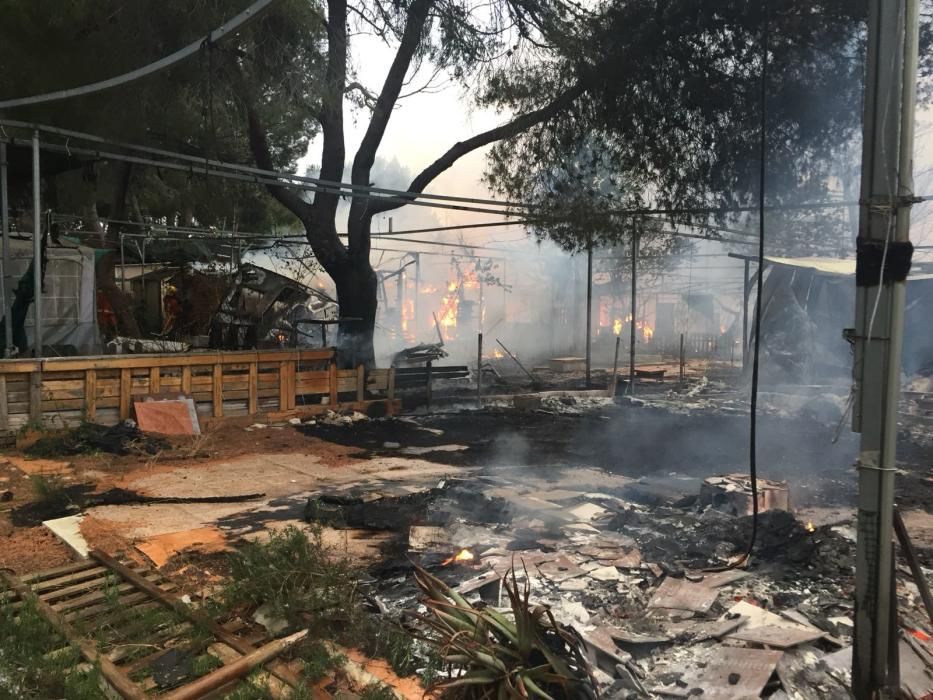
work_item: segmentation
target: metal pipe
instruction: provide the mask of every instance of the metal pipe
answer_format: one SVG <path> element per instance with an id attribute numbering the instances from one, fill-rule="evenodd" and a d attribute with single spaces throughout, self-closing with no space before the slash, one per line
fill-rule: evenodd
<path id="1" fill-rule="evenodd" d="M 637 263 L 639 244 L 639 232 L 637 228 L 633 230 L 631 252 L 631 307 L 630 340 L 629 383 L 629 394 L 634 396 L 635 392 L 635 366 L 636 344 L 637 286 Z"/>
<path id="2" fill-rule="evenodd" d="M 9 216 L 7 158 L 7 147 L 6 143 L 0 143 L 0 228 L 2 228 L 2 270 L 0 270 L 0 282 L 2 282 L 2 315 L 5 319 L 4 326 L 4 357 L 10 357 L 13 348 L 11 315 L 13 296 L 10 283 L 11 271 L 11 256 L 9 234 Z"/>
<path id="3" fill-rule="evenodd" d="M 33 306 L 34 316 L 34 357 L 42 358 L 42 276 L 42 224 L 40 190 L 41 186 L 39 134 L 37 129 L 33 132 L 32 149 L 33 191 L 33 248 L 34 294 Z"/>
<path id="4" fill-rule="evenodd" d="M 743 289 L 743 314 L 742 337 L 742 367 L 745 368 L 747 364 L 747 360 L 749 344 L 748 340 L 748 301 L 751 288 L 749 276 L 750 260 L 744 259 L 744 266 Z"/>
<path id="5" fill-rule="evenodd" d="M 483 334 L 481 331 L 478 336 L 477 348 L 478 346 L 477 357 L 477 407 L 482 409 L 482 365 L 483 343 Z"/>
<path id="6" fill-rule="evenodd" d="M 890 246 L 905 246 L 909 241 L 909 217 L 912 200 L 912 163 L 918 40 L 918 0 L 870 0 L 868 46 L 864 104 L 862 170 L 858 266 L 881 262 L 880 278 L 859 280 L 856 289 L 856 347 L 855 362 L 856 398 L 853 411 L 853 429 L 862 433 L 858 464 L 859 479 L 852 686 L 855 697 L 865 700 L 884 694 L 897 670 L 896 617 L 892 613 L 893 534 L 897 423 L 905 299 L 905 277 L 890 270 Z"/>
<path id="7" fill-rule="evenodd" d="M 586 322 L 585 359 L 585 384 L 588 389 L 591 385 L 591 350 L 592 296 L 593 258 L 592 241 L 592 237 L 588 236 L 587 253 L 586 308 Z"/>

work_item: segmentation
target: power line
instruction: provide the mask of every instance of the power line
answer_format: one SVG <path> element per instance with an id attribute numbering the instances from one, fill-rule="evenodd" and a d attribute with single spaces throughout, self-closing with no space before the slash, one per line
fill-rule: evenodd
<path id="1" fill-rule="evenodd" d="M 0 110 L 47 103 L 94 94 L 131 83 L 166 70 L 192 56 L 204 47 L 218 42 L 225 37 L 235 32 L 257 17 L 271 4 L 274 0 L 258 0 L 220 27 L 168 56 L 128 73 L 91 84 L 28 97 L 0 101 Z"/>

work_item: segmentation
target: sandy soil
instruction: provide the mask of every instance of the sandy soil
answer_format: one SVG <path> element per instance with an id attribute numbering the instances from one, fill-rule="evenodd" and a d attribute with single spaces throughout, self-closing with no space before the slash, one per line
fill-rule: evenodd
<path id="1" fill-rule="evenodd" d="M 62 565 L 78 559 L 73 552 L 44 526 L 29 528 L 16 528 L 8 536 L 0 536 L 0 568 L 8 568 L 18 575 Z"/>

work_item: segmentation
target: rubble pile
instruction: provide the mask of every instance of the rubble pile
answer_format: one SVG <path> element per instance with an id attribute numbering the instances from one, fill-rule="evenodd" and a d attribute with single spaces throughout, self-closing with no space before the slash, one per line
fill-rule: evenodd
<path id="1" fill-rule="evenodd" d="M 695 493 L 646 505 L 633 500 L 632 480 L 583 467 L 564 477 L 506 470 L 478 472 L 469 479 L 447 480 L 428 490 L 395 482 L 387 495 L 384 484 L 364 484 L 340 493 L 320 494 L 309 502 L 306 517 L 358 528 L 387 529 L 399 532 L 398 552 L 373 570 L 367 584 L 375 608 L 403 618 L 421 605 L 412 575 L 417 563 L 475 605 L 508 608 L 502 578 L 513 571 L 518 580 L 530 584 L 532 602 L 546 605 L 557 621 L 577 630 L 605 697 L 791 697 L 848 698 L 855 546 L 845 528 L 804 524 L 786 510 L 769 510 L 759 515 L 758 536 L 749 569 L 729 568 L 746 551 L 751 533 L 752 517 L 731 515 Z M 909 583 L 901 577 L 902 620 L 923 635 L 929 632 Z M 906 633 L 903 665 L 922 675 L 931 657 L 914 651 L 917 639 Z M 715 485 L 737 476 L 710 479 Z"/>

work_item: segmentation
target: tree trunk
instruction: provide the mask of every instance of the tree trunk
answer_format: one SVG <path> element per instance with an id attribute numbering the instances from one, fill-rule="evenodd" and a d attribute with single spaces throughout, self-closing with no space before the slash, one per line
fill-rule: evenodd
<path id="1" fill-rule="evenodd" d="M 377 277 L 368 260 L 348 257 L 338 268 L 327 271 L 335 282 L 341 320 L 338 326 L 337 348 L 338 352 L 338 361 L 342 368 L 353 368 L 362 364 L 368 368 L 375 367 L 374 338 L 374 331 L 377 308 Z"/>

